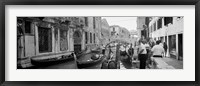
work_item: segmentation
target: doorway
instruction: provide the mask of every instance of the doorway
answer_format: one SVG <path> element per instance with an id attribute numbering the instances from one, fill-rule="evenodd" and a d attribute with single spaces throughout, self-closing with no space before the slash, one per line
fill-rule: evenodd
<path id="1" fill-rule="evenodd" d="M 76 31 L 75 31 L 73 36 L 74 40 L 74 51 L 75 53 L 79 53 L 81 50 L 82 36 L 81 32 L 78 30 Z"/>
<path id="2" fill-rule="evenodd" d="M 178 53 L 179 57 L 178 55 L 178 60 L 183 60 L 183 34 L 178 34 L 178 40 L 179 38 L 178 43 Z"/>

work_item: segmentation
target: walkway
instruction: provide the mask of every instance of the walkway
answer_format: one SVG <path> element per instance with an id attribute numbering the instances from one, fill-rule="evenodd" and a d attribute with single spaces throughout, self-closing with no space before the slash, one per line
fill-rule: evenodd
<path id="1" fill-rule="evenodd" d="M 155 62 L 157 63 L 157 67 L 160 69 L 183 69 L 183 61 L 180 61 L 176 59 L 170 58 L 154 58 Z"/>
<path id="2" fill-rule="evenodd" d="M 163 62 L 164 61 L 169 65 L 173 66 L 175 69 L 183 69 L 183 61 L 177 60 L 178 59 L 168 58 L 163 58 Z"/>

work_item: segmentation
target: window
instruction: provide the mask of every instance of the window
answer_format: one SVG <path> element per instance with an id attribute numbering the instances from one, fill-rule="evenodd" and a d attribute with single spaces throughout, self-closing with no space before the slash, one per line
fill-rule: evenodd
<path id="1" fill-rule="evenodd" d="M 124 30 L 122 30 L 122 33 L 124 33 Z"/>
<path id="2" fill-rule="evenodd" d="M 115 34 L 115 32 L 113 30 L 111 33 L 111 36 L 114 36 Z"/>
<path id="3" fill-rule="evenodd" d="M 17 35 L 21 36 L 22 34 L 23 36 L 24 32 L 22 28 L 23 24 L 22 25 L 22 20 L 17 20 Z"/>
<path id="4" fill-rule="evenodd" d="M 162 19 L 158 19 L 157 25 L 158 29 L 162 28 Z"/>
<path id="5" fill-rule="evenodd" d="M 67 30 L 64 30 L 60 29 L 60 51 L 66 51 L 68 48 L 68 39 Z"/>
<path id="6" fill-rule="evenodd" d="M 85 26 L 88 26 L 88 19 L 89 18 L 85 17 Z"/>
<path id="7" fill-rule="evenodd" d="M 93 35 L 94 41 L 95 44 L 95 32 Z"/>
<path id="8" fill-rule="evenodd" d="M 93 27 L 95 30 L 96 26 L 95 17 L 93 17 Z"/>
<path id="9" fill-rule="evenodd" d="M 92 33 L 90 33 L 90 43 L 92 43 Z"/>
<path id="10" fill-rule="evenodd" d="M 31 34 L 31 22 L 29 21 L 25 21 L 25 33 L 30 34 Z"/>
<path id="11" fill-rule="evenodd" d="M 88 41 L 88 34 L 89 33 L 85 32 L 85 42 L 87 45 Z"/>
<path id="12" fill-rule="evenodd" d="M 39 44 L 39 51 L 40 53 L 51 52 L 52 50 L 52 33 L 50 28 L 48 28 L 38 27 L 38 32 L 39 42 L 38 40 Z"/>
<path id="13" fill-rule="evenodd" d="M 115 31 L 115 27 L 113 27 L 113 31 Z"/>
<path id="14" fill-rule="evenodd" d="M 154 31 L 156 31 L 156 21 L 154 24 Z"/>
<path id="15" fill-rule="evenodd" d="M 173 17 L 164 17 L 164 24 L 166 27 L 169 23 L 173 24 Z"/>
<path id="16" fill-rule="evenodd" d="M 146 30 L 142 30 L 141 33 L 142 36 L 146 37 Z"/>

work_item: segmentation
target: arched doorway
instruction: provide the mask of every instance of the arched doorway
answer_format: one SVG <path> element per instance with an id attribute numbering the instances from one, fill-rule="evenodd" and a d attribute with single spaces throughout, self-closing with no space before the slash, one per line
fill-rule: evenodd
<path id="1" fill-rule="evenodd" d="M 73 35 L 74 41 L 74 52 L 77 53 L 81 51 L 81 47 L 82 39 L 82 35 L 80 31 L 78 30 L 76 31 L 75 31 Z"/>

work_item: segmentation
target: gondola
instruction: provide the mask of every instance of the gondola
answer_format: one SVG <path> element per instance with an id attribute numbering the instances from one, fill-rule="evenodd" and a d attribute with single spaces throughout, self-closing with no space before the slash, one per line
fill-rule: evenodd
<path id="1" fill-rule="evenodd" d="M 35 65 L 36 66 L 44 66 L 56 64 L 63 63 L 67 61 L 71 61 L 74 60 L 74 54 L 72 53 L 68 55 L 57 56 L 59 57 L 48 58 L 42 59 L 40 58 L 42 57 L 31 58 L 31 64 Z"/>
<path id="2" fill-rule="evenodd" d="M 92 51 L 87 53 L 87 50 L 85 50 L 75 53 L 77 59 L 78 59 L 83 56 L 90 53 L 101 53 L 101 50 L 100 49 L 96 49 L 94 50 L 90 50 Z"/>
<path id="3" fill-rule="evenodd" d="M 101 62 L 104 58 L 104 56 L 99 56 L 95 58 L 90 57 L 92 58 L 85 61 L 81 61 L 77 60 L 76 63 L 77 61 L 77 66 L 79 69 L 89 67 L 97 64 Z"/>
<path id="4" fill-rule="evenodd" d="M 91 50 L 92 53 L 101 53 L 101 50 Z"/>
<path id="5" fill-rule="evenodd" d="M 76 52 L 75 54 L 77 59 L 78 59 L 84 55 L 88 53 L 85 52 L 88 50 L 82 50 L 84 51 Z"/>

